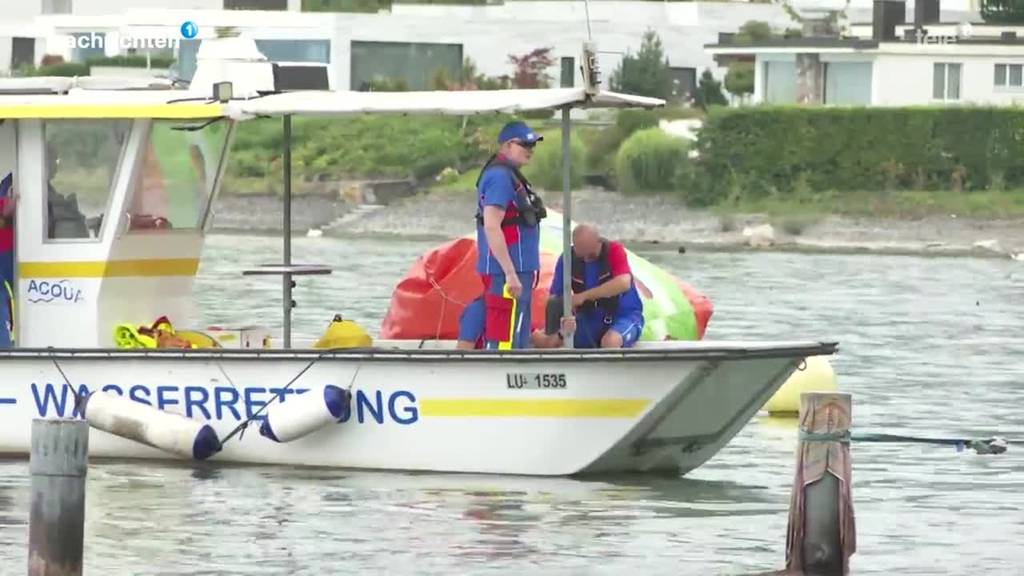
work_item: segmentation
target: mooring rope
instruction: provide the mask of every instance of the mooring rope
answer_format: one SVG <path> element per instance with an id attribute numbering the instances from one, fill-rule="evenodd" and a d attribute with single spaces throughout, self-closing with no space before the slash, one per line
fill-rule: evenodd
<path id="1" fill-rule="evenodd" d="M 225 444 L 236 435 L 240 435 L 238 440 L 241 440 L 241 435 L 256 418 L 275 401 L 280 399 L 282 402 L 286 391 L 306 372 L 326 355 L 339 349 L 330 349 L 322 352 L 314 358 L 282 388 L 280 394 L 272 396 L 271 400 L 255 411 L 252 415 L 237 426 L 225 437 L 221 441 L 221 445 Z M 351 398 L 351 390 L 354 385 L 355 379 L 362 365 L 357 363 L 355 371 L 346 390 Z"/>
<path id="2" fill-rule="evenodd" d="M 904 435 L 876 433 L 853 433 L 848 431 L 825 433 L 813 433 L 800 430 L 799 435 L 799 441 L 818 442 L 838 442 L 846 444 L 853 442 L 896 443 L 919 443 L 937 445 L 953 445 L 959 453 L 968 447 L 979 454 L 1001 454 L 1006 452 L 1009 444 L 1024 444 L 1024 440 L 1014 439 L 1008 439 L 996 436 L 983 439 L 953 438 L 932 438 Z"/>
<path id="3" fill-rule="evenodd" d="M 84 417 L 84 414 L 81 414 L 81 406 L 82 400 L 59 364 L 55 355 L 51 351 L 49 355 L 53 363 L 62 377 L 69 390 L 72 394 L 74 401 L 74 405 L 72 413 L 73 415 L 77 413 Z"/>

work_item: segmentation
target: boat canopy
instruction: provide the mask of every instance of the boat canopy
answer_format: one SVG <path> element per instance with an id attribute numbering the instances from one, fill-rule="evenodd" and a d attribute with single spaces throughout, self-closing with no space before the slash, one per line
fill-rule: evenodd
<path id="1" fill-rule="evenodd" d="M 222 104 L 186 91 L 170 89 L 168 84 L 158 81 L 118 78 L 30 78 L 0 79 L 0 119 L 140 119 L 210 119 L 226 116 Z"/>
<path id="2" fill-rule="evenodd" d="M 290 115 L 313 116 L 335 116 L 365 114 L 427 114 L 468 115 L 490 113 L 513 113 L 545 109 L 570 108 L 655 108 L 665 106 L 665 101 L 660 99 L 603 91 L 590 94 L 583 88 L 557 88 L 553 89 L 535 89 L 456 91 L 370 92 L 342 91 L 299 91 L 274 94 L 243 101 L 233 101 L 226 105 L 226 113 L 237 120 L 258 116 L 279 116 Z"/>

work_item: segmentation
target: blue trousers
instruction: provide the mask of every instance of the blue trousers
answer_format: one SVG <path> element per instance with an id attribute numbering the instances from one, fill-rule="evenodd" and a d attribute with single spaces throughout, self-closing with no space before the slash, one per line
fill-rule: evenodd
<path id="1" fill-rule="evenodd" d="M 9 329 L 10 322 L 11 324 L 9 294 L 7 288 L 8 284 L 14 291 L 13 266 L 13 253 L 0 254 L 0 349 L 7 349 L 12 347 L 11 335 Z"/>
<path id="2" fill-rule="evenodd" d="M 9 298 L 6 287 L 0 285 L 0 292 L 3 292 L 0 296 L 0 349 L 8 349 L 12 347 L 11 335 L 9 329 L 9 324 L 10 320 L 9 313 Z"/>

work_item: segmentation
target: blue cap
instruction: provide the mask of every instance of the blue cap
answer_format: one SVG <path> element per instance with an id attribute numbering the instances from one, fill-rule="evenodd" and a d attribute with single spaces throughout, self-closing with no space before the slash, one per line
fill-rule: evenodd
<path id="1" fill-rule="evenodd" d="M 520 121 L 513 121 L 505 125 L 498 136 L 499 145 L 511 140 L 517 140 L 531 145 L 544 139 L 534 132 L 524 123 Z"/>

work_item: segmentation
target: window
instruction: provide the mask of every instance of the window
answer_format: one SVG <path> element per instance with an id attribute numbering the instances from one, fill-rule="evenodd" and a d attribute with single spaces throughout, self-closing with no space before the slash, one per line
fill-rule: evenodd
<path id="1" fill-rule="evenodd" d="M 330 40 L 302 40 L 272 39 L 270 40 L 255 40 L 257 47 L 271 62 L 307 62 L 329 64 L 330 60 Z"/>
<path id="2" fill-rule="evenodd" d="M 573 57 L 561 57 L 560 62 L 560 87 L 573 87 L 576 75 L 576 72 Z"/>
<path id="3" fill-rule="evenodd" d="M 95 58 L 101 58 L 105 56 L 106 37 L 105 33 L 99 32 L 91 32 L 87 33 L 75 33 L 71 34 L 74 40 L 74 49 L 72 50 L 71 59 L 74 62 L 86 62 L 90 59 Z"/>
<path id="4" fill-rule="evenodd" d="M 378 83 L 400 86 L 410 90 L 429 90 L 436 84 L 435 79 L 445 75 L 450 79 L 458 79 L 462 77 L 463 54 L 462 44 L 415 43 L 363 41 L 351 41 L 351 50 L 350 86 L 354 90 L 366 90 Z"/>
<path id="5" fill-rule="evenodd" d="M 35 59 L 35 46 L 36 40 L 33 38 L 27 38 L 13 37 L 12 43 L 11 70 L 17 70 L 23 67 L 29 67 L 33 66 Z"/>
<path id="6" fill-rule="evenodd" d="M 1019 88 L 1024 87 L 1024 65 L 1020 64 L 995 64 L 994 84 L 996 87 Z"/>
<path id="7" fill-rule="evenodd" d="M 41 14 L 72 14 L 72 0 L 43 0 L 41 8 Z"/>
<path id="8" fill-rule="evenodd" d="M 961 73 L 961 64 L 957 63 L 935 63 L 933 69 L 933 99 L 940 100 L 960 100 Z"/>
<path id="9" fill-rule="evenodd" d="M 796 103 L 796 73 L 795 62 L 775 61 L 767 61 L 764 67 L 764 102 L 769 103 Z"/>
<path id="10" fill-rule="evenodd" d="M 671 97 L 677 101 L 687 101 L 695 92 L 697 81 L 696 68 L 682 67 L 669 67 L 670 91 Z"/>
<path id="11" fill-rule="evenodd" d="M 824 100 L 826 104 L 849 105 L 871 105 L 872 73 L 872 64 L 868 62 L 826 62 L 825 67 L 825 87 Z"/>
<path id="12" fill-rule="evenodd" d="M 154 121 L 143 149 L 143 157 L 127 209 L 129 219 L 128 228 L 132 232 L 172 229 L 195 229 L 201 226 L 227 136 L 227 127 L 224 122 L 216 122 L 198 130 L 182 130 L 176 121 Z"/>
<path id="13" fill-rule="evenodd" d="M 45 227 L 48 239 L 96 239 L 101 233 L 104 217 L 110 201 L 113 183 L 131 124 L 131 120 L 55 120 L 44 123 L 48 193 L 47 223 Z"/>

